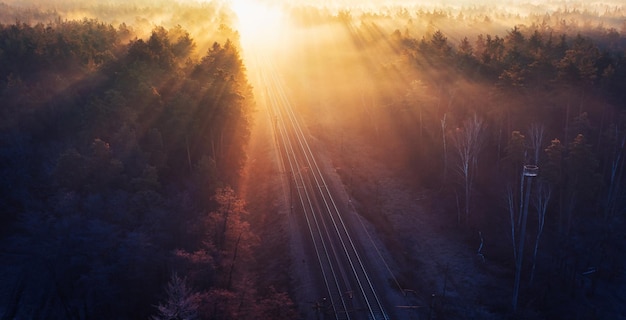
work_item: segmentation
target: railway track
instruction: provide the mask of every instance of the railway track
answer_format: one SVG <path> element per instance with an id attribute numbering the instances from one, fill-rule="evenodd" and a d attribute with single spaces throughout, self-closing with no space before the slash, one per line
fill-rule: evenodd
<path id="1" fill-rule="evenodd" d="M 282 165 L 290 180 L 290 194 L 293 202 L 292 206 L 294 214 L 302 214 L 306 223 L 306 230 L 310 236 L 315 261 L 319 266 L 320 275 L 326 295 L 322 302 L 325 311 L 325 316 L 334 319 L 366 319 L 385 320 L 389 318 L 383 307 L 382 301 L 375 289 L 373 280 L 368 272 L 362 255 L 338 206 L 327 183 L 322 170 L 315 159 L 315 153 L 310 144 L 291 103 L 286 94 L 281 80 L 273 64 L 268 59 L 258 58 L 257 62 L 265 88 L 269 113 L 273 123 L 274 135 L 280 152 Z"/>

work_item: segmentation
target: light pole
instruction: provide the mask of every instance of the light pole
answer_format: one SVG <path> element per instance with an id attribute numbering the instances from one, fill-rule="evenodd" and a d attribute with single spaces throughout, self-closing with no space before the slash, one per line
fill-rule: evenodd
<path id="1" fill-rule="evenodd" d="M 519 242 L 516 259 L 516 269 L 514 287 L 512 304 L 513 308 L 513 312 L 516 312 L 519 292 L 519 288 L 523 258 L 523 252 L 525 240 L 525 236 L 529 203 L 529 200 L 532 182 L 532 178 L 537 176 L 538 172 L 538 166 L 534 165 L 524 165 L 522 179 L 522 186 L 525 178 L 527 184 L 525 196 L 521 205 L 522 222 L 521 226 Z"/>

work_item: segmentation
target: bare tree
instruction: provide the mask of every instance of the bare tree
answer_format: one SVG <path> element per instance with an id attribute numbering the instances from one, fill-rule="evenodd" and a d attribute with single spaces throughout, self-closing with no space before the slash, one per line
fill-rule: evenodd
<path id="1" fill-rule="evenodd" d="M 430 97 L 428 87 L 420 80 L 414 80 L 409 84 L 409 88 L 405 96 L 409 105 L 417 109 L 419 113 L 419 119 L 420 123 L 419 128 L 419 138 L 422 139 L 423 135 L 423 113 L 425 106 L 431 98 Z"/>
<path id="2" fill-rule="evenodd" d="M 470 201 L 472 189 L 478 162 L 478 159 L 484 140 L 483 120 L 474 114 L 473 118 L 467 119 L 464 123 L 464 128 L 458 128 L 454 133 L 453 138 L 458 157 L 457 169 L 462 178 L 465 198 L 464 199 L 465 204 L 464 209 L 465 219 L 466 225 L 469 221 L 470 209 Z"/>
<path id="3" fill-rule="evenodd" d="M 550 145 L 544 149 L 546 155 L 546 159 L 542 165 L 542 179 L 545 179 L 554 189 L 558 198 L 558 232 L 562 234 L 565 223 L 564 222 L 564 193 L 563 189 L 564 171 L 563 167 L 564 167 L 563 161 L 565 150 L 559 139 L 552 139 Z"/>
<path id="4" fill-rule="evenodd" d="M 566 188 L 567 203 L 565 208 L 566 218 L 565 232 L 567 235 L 571 231 L 572 225 L 574 219 L 573 215 L 579 204 L 589 199 L 594 194 L 600 185 L 601 179 L 597 172 L 598 162 L 594 153 L 593 153 L 591 145 L 587 144 L 587 141 L 583 134 L 578 134 L 572 143 L 569 143 L 568 154 L 565 160 L 565 169 L 568 181 Z"/>
<path id="5" fill-rule="evenodd" d="M 506 197 L 508 208 L 510 218 L 511 236 L 514 257 L 514 261 L 517 261 L 517 255 L 516 234 L 516 222 L 515 222 L 517 214 L 515 209 L 516 205 L 515 204 L 514 193 L 513 189 L 509 184 L 506 191 Z"/>
<path id="6" fill-rule="evenodd" d="M 444 112 L 443 119 L 440 120 L 441 124 L 442 133 L 443 145 L 443 160 L 444 164 L 443 173 L 443 183 L 445 184 L 447 179 L 448 161 L 447 153 L 446 132 L 446 122 L 447 114 L 445 113 Z"/>
<path id="7" fill-rule="evenodd" d="M 530 278 L 530 284 L 531 286 L 534 279 L 535 270 L 536 266 L 536 258 L 538 250 L 539 243 L 542 233 L 544 229 L 545 221 L 546 214 L 549 202 L 551 198 L 553 189 L 551 185 L 546 181 L 540 181 L 537 186 L 536 192 L 534 194 L 533 202 L 533 206 L 537 213 L 537 231 L 536 235 L 532 261 L 532 266 Z"/>
<path id="8" fill-rule="evenodd" d="M 515 250 L 516 254 L 515 269 L 515 277 L 512 304 L 514 313 L 517 308 L 521 276 L 521 272 L 523 264 L 524 250 L 526 239 L 526 231 L 528 211 L 531 187 L 533 178 L 537 175 L 538 167 L 534 165 L 525 165 L 524 168 L 522 183 L 526 180 L 527 185 L 525 189 L 525 194 L 521 200 L 520 198 L 520 208 L 521 224 L 519 227 L 519 243 Z M 511 221 L 512 224 L 514 221 Z"/>
<path id="9" fill-rule="evenodd" d="M 614 125 L 609 131 L 609 135 L 612 141 L 609 174 L 609 182 L 606 200 L 605 212 L 604 215 L 607 219 L 615 213 L 617 200 L 618 196 L 621 192 L 620 187 L 622 178 L 624 175 L 624 152 L 626 145 L 626 130 L 620 130 L 619 125 Z"/>
<path id="10" fill-rule="evenodd" d="M 529 145 L 533 153 L 534 164 L 539 164 L 539 157 L 542 151 L 545 128 L 544 124 L 535 123 L 531 123 L 528 134 L 529 138 Z"/>
<path id="11" fill-rule="evenodd" d="M 508 166 L 507 166 L 513 176 L 516 180 L 514 181 L 520 183 L 520 199 L 523 199 L 524 189 L 524 181 L 522 173 L 523 166 L 526 162 L 527 154 L 527 148 L 526 137 L 519 131 L 516 130 L 511 132 L 511 137 L 506 147 L 506 157 Z M 518 227 L 521 223 L 521 213 L 518 217 Z M 520 207 L 519 212 L 522 212 L 522 201 L 519 201 Z"/>

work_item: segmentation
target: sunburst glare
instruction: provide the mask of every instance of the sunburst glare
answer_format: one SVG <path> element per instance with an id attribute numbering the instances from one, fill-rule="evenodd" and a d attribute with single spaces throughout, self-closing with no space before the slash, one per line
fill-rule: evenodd
<path id="1" fill-rule="evenodd" d="M 244 47 L 266 48 L 272 46 L 279 37 L 283 28 L 284 16 L 282 9 L 278 6 L 260 2 L 253 0 L 233 0 L 231 7 L 236 16 L 236 27 L 241 36 L 241 42 Z"/>
<path id="2" fill-rule="evenodd" d="M 0 0 L 0 303 L 0 319 L 61 319 L 79 315 L 83 318 L 166 320 L 176 314 L 201 319 L 423 319 L 438 315 L 451 319 L 477 319 L 543 318 L 625 319 L 626 311 L 626 59 L 626 0 Z"/>

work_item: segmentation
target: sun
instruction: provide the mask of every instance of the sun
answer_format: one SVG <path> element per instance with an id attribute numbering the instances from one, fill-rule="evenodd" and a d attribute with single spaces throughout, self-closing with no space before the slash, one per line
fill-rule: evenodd
<path id="1" fill-rule="evenodd" d="M 284 15 L 282 9 L 276 5 L 253 0 L 232 0 L 231 7 L 236 16 L 236 27 L 240 34 L 243 47 L 264 47 L 273 45 L 280 36 L 283 29 Z"/>

